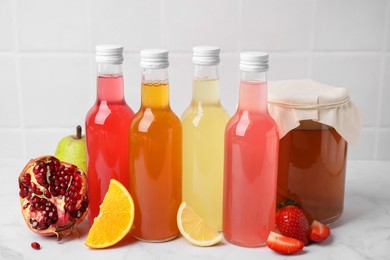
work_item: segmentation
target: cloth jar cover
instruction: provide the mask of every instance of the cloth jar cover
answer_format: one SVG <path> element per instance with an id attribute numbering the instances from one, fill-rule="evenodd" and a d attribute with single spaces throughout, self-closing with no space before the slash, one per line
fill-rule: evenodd
<path id="1" fill-rule="evenodd" d="M 331 86 L 307 79 L 302 80 L 268 81 L 268 106 L 269 112 L 278 125 L 280 138 L 284 136 L 291 130 L 299 126 L 301 120 L 312 120 L 332 127 L 349 143 L 353 145 L 358 145 L 361 126 L 361 116 L 360 112 L 350 99 L 346 88 L 336 87 Z"/>

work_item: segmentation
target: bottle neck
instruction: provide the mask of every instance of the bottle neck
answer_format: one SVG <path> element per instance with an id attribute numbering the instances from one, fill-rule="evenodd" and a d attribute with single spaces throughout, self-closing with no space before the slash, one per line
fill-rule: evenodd
<path id="1" fill-rule="evenodd" d="M 220 103 L 220 90 L 219 81 L 218 66 L 216 65 L 207 66 L 199 65 L 194 65 L 193 86 L 192 97 L 192 101 L 198 103 L 198 102 L 207 103 Z"/>
<path id="2" fill-rule="evenodd" d="M 123 79 L 122 68 L 121 64 L 109 64 L 99 63 L 97 66 L 97 97 L 98 101 L 117 102 L 124 101 L 124 86 Z"/>
<path id="3" fill-rule="evenodd" d="M 143 69 L 142 76 L 141 99 L 141 106 L 149 108 L 169 108 L 169 94 L 168 73 L 167 68 L 162 69 Z"/>
<path id="4" fill-rule="evenodd" d="M 267 83 L 266 72 L 246 72 L 242 71 L 241 74 L 240 88 L 239 95 L 239 104 L 238 109 L 241 110 L 253 111 L 260 112 L 264 112 L 268 113 L 267 102 Z"/>

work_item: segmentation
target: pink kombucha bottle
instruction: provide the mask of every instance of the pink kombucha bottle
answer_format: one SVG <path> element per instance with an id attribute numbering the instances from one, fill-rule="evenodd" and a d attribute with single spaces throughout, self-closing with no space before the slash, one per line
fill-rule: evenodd
<path id="1" fill-rule="evenodd" d="M 278 153 L 279 136 L 276 124 L 269 114 L 267 108 L 267 87 L 266 72 L 268 68 L 268 54 L 260 52 L 245 52 L 240 55 L 240 63 L 241 77 L 238 109 L 227 124 L 225 134 L 224 190 L 223 199 L 223 230 L 225 238 L 228 242 L 245 247 L 255 247 L 263 245 L 266 241 L 270 231 L 274 229 L 276 200 Z"/>
<path id="2" fill-rule="evenodd" d="M 108 189 L 110 179 L 114 178 L 119 181 L 129 190 L 129 147 L 128 134 L 133 112 L 124 99 L 124 87 L 122 71 L 123 51 L 123 47 L 116 45 L 100 45 L 96 47 L 97 74 L 97 98 L 95 103 L 86 116 L 86 133 L 87 155 L 87 177 L 90 199 L 88 219 L 91 225 L 94 219 L 99 213 L 99 207 Z"/>

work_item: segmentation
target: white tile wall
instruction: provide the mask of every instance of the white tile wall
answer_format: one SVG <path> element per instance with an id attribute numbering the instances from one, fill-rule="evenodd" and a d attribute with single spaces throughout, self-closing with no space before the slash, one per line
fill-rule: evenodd
<path id="1" fill-rule="evenodd" d="M 378 138 L 380 141 L 378 145 L 378 150 L 377 159 L 382 160 L 390 160 L 389 145 L 390 147 L 390 130 L 388 129 L 380 129 L 379 132 L 379 136 Z"/>
<path id="2" fill-rule="evenodd" d="M 237 107 L 239 73 L 238 68 L 239 52 L 246 50 L 264 50 L 270 53 L 269 80 L 309 78 L 333 85 L 348 88 L 351 98 L 361 109 L 363 116 L 363 126 L 360 145 L 349 149 L 349 159 L 390 160 L 390 56 L 390 0 L 260 0 L 216 1 L 163 0 L 128 1 L 124 0 L 35 0 L 0 0 L 0 119 L 0 154 L 1 158 L 31 157 L 54 152 L 57 141 L 63 136 L 72 133 L 75 125 L 84 123 L 84 117 L 96 97 L 95 76 L 94 45 L 104 43 L 119 43 L 125 46 L 125 58 L 124 67 L 126 100 L 135 112 L 140 108 L 140 86 L 139 49 L 159 47 L 170 49 L 171 106 L 179 117 L 190 102 L 192 69 L 191 50 L 194 45 L 203 44 L 218 45 L 222 49 L 220 69 L 222 103 L 231 115 Z"/>
<path id="3" fill-rule="evenodd" d="M 315 16 L 315 34 L 314 47 L 318 50 L 343 50 L 348 51 L 355 50 L 359 51 L 364 50 L 377 50 L 381 49 L 383 44 L 386 14 L 386 6 L 389 1 L 381 0 L 318 0 Z"/>
<path id="4" fill-rule="evenodd" d="M 71 128 L 67 127 L 68 128 L 47 128 L 29 129 L 25 134 L 25 145 L 26 153 L 29 158 L 35 158 L 39 156 L 46 155 L 54 155 L 58 141 L 63 137 L 75 133 L 75 128 Z"/>
<path id="5" fill-rule="evenodd" d="M 309 69 L 310 59 L 307 53 L 301 54 L 303 53 L 293 53 L 295 52 L 287 53 L 282 53 L 274 52 L 276 53 L 271 52 L 270 54 L 271 60 L 269 61 L 269 65 L 272 69 L 269 70 L 268 76 L 269 80 L 281 80 L 298 79 L 309 78 Z"/>
<path id="6" fill-rule="evenodd" d="M 385 58 L 385 63 L 383 71 L 383 86 L 381 95 L 380 100 L 381 108 L 380 115 L 380 119 L 379 121 L 381 126 L 388 127 L 390 127 L 390 54 L 388 54 Z"/>
<path id="7" fill-rule="evenodd" d="M 219 46 L 226 51 L 235 51 L 238 47 L 238 41 L 234 40 L 239 38 L 239 8 L 238 1 L 214 0 L 216 1 L 202 0 L 195 1 L 187 0 L 170 0 L 165 2 L 165 7 L 164 11 L 165 15 L 164 24 L 164 28 L 165 32 L 163 37 L 167 48 L 173 51 L 190 51 L 193 45 L 202 45 L 206 44 Z"/>
<path id="8" fill-rule="evenodd" d="M 85 73 L 89 68 L 89 60 L 88 56 L 71 54 L 59 54 L 55 55 L 47 54 L 43 55 L 42 54 L 23 54 L 20 60 L 20 71 L 21 83 L 23 87 L 22 99 L 24 124 L 27 127 L 49 127 L 54 126 L 63 127 L 75 125 L 84 123 L 85 113 L 93 103 L 95 96 L 91 94 L 90 88 L 89 73 Z"/>
<path id="9" fill-rule="evenodd" d="M 14 49 L 14 19 L 12 9 L 12 0 L 3 0 L 1 1 L 0 2 L 0 28 L 1 36 L 0 47 L 0 51 L 10 51 Z"/>
<path id="10" fill-rule="evenodd" d="M 357 106 L 361 109 L 363 118 L 363 126 L 375 126 L 378 119 L 377 115 L 379 99 L 381 68 L 381 55 L 376 53 L 363 54 L 359 53 L 322 53 L 320 54 L 314 54 L 313 57 L 311 78 L 321 82 L 327 83 L 339 87 L 344 87 L 348 88 L 351 98 Z"/>
<path id="11" fill-rule="evenodd" d="M 38 0 L 34 1 L 22 0 L 17 1 L 17 19 L 19 40 L 18 44 L 21 51 L 84 51 L 88 50 L 89 44 L 89 37 L 86 10 L 87 8 L 85 0 L 72 1 L 64 0 L 53 1 L 49 0 Z"/>
<path id="12" fill-rule="evenodd" d="M 0 129 L 0 145 L 1 143 L 0 156 L 2 158 L 20 158 L 25 154 L 23 141 L 24 143 L 23 132 L 19 129 Z"/>
<path id="13" fill-rule="evenodd" d="M 372 128 L 363 128 L 361 132 L 360 141 L 358 145 L 356 146 L 349 145 L 348 150 L 348 159 L 365 160 L 369 160 L 378 159 L 376 156 L 376 141 L 377 143 L 376 137 L 377 139 L 376 129 Z"/>
<path id="14" fill-rule="evenodd" d="M 124 45 L 125 51 L 137 51 L 143 48 L 154 48 L 162 46 L 162 30 L 163 21 L 162 2 L 158 0 L 132 1 L 114 0 L 97 1 L 91 0 L 89 5 L 91 38 L 93 46 L 98 44 L 111 43 L 118 43 Z"/>
<path id="15" fill-rule="evenodd" d="M 309 49 L 311 36 L 309 32 L 312 30 L 313 1 L 309 0 L 298 0 L 294 1 L 284 0 L 276 0 L 272 1 L 264 0 L 249 0 L 247 1 L 242 1 L 241 26 L 242 46 L 243 50 L 261 49 L 268 50 L 292 50 L 296 51 Z"/>
<path id="16" fill-rule="evenodd" d="M 18 74 L 16 66 L 15 57 L 10 54 L 0 54 L 0 66 L 1 70 L 0 75 L 1 88 L 0 117 L 0 127 L 16 127 L 20 126 L 21 122 L 20 113 L 20 107 L 19 90 L 17 76 Z"/>

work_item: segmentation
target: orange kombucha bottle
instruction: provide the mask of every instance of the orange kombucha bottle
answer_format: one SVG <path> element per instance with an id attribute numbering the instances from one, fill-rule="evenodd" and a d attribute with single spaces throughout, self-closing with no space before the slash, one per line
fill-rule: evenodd
<path id="1" fill-rule="evenodd" d="M 133 236 L 141 240 L 153 242 L 159 242 L 171 240 L 179 234 L 176 222 L 176 214 L 181 202 L 182 147 L 182 127 L 179 119 L 172 111 L 169 104 L 168 65 L 168 51 L 151 49 L 141 51 L 141 66 L 143 70 L 141 92 L 141 108 L 135 115 L 130 128 L 130 192 L 134 199 L 135 205 L 135 214 Z"/>

